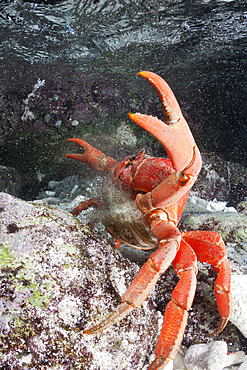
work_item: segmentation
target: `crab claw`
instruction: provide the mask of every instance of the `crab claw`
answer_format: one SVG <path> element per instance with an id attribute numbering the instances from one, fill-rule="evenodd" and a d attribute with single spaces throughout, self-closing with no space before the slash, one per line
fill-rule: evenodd
<path id="1" fill-rule="evenodd" d="M 183 172 L 189 175 L 195 176 L 200 172 L 201 166 L 201 156 L 187 123 L 183 116 L 178 103 L 169 85 L 159 76 L 154 73 L 146 71 L 137 73 L 147 79 L 155 88 L 161 100 L 165 114 L 165 120 L 164 122 L 155 117 L 138 113 L 135 114 L 129 113 L 129 117 L 136 123 L 154 136 L 165 148 L 175 170 Z"/>
<path id="2" fill-rule="evenodd" d="M 66 154 L 65 156 L 69 158 L 73 159 L 86 163 L 92 167 L 93 168 L 97 170 L 108 172 L 113 172 L 117 164 L 117 163 L 114 159 L 109 156 L 107 156 L 103 153 L 86 142 L 80 139 L 75 138 L 71 138 L 67 141 L 71 141 L 76 143 L 85 150 L 83 154 Z"/>

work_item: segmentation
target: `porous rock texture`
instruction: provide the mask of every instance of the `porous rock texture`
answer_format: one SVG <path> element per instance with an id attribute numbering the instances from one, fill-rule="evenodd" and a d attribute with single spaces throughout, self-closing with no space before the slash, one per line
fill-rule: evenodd
<path id="1" fill-rule="evenodd" d="M 67 213 L 51 207 L 35 205 L 19 200 L 5 193 L 0 193 L 0 347 L 0 369 L 64 369 L 103 370 L 116 369 L 133 370 L 142 369 L 150 353 L 158 331 L 158 317 L 153 308 L 152 300 L 148 299 L 140 309 L 130 314 L 119 323 L 97 335 L 84 335 L 83 329 L 88 328 L 101 320 L 118 305 L 120 299 L 140 267 L 126 260 L 104 240 L 92 233 L 93 232 Z"/>

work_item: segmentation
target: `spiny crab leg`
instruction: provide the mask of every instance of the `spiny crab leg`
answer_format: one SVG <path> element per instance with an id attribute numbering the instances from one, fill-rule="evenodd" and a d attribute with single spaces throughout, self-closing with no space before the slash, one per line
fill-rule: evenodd
<path id="1" fill-rule="evenodd" d="M 114 311 L 102 322 L 84 331 L 85 334 L 94 334 L 103 330 L 111 326 L 122 319 L 134 309 L 136 309 L 140 307 L 152 290 L 156 284 L 160 276 L 169 266 L 175 257 L 181 240 L 181 235 L 178 229 L 174 226 L 166 221 L 160 220 L 159 216 L 152 218 L 152 223 L 151 230 L 160 243 L 160 248 L 151 255 L 142 267 L 125 293 L 122 298 L 122 303 L 117 307 L 116 311 Z M 174 238 L 168 241 L 164 240 L 166 235 L 171 233 Z M 160 239 L 162 234 L 162 240 Z"/>
<path id="2" fill-rule="evenodd" d="M 219 323 L 218 328 L 214 331 L 213 336 L 219 333 L 223 330 L 227 323 L 231 313 L 231 295 L 230 291 L 231 287 L 231 270 L 227 259 L 226 250 L 224 242 L 219 234 L 213 231 L 189 231 L 183 233 L 182 236 L 183 240 L 190 244 L 196 254 L 199 261 L 209 263 L 217 274 L 217 276 L 214 287 L 215 295 L 221 319 Z"/>
<path id="3" fill-rule="evenodd" d="M 104 330 L 110 327 L 119 321 L 130 313 L 135 307 L 131 306 L 128 302 L 123 302 L 117 307 L 115 311 L 114 311 L 104 320 L 97 325 L 85 330 L 84 331 L 85 334 L 95 334 Z"/>
<path id="4" fill-rule="evenodd" d="M 183 116 L 178 103 L 169 85 L 159 76 L 154 73 L 146 71 L 138 72 L 138 75 L 142 76 L 148 80 L 155 88 L 161 100 L 165 114 L 165 120 L 164 122 L 155 117 L 138 113 L 135 114 L 129 113 L 129 117 L 136 123 L 155 137 L 165 148 L 175 170 L 180 171 L 195 176 L 200 172 L 201 166 L 201 156 L 187 123 Z"/>
<path id="5" fill-rule="evenodd" d="M 122 298 L 122 302 L 117 308 L 106 320 L 91 328 L 84 331 L 87 334 L 94 334 L 107 328 L 119 321 L 134 309 L 140 307 L 155 285 L 161 274 L 172 264 L 176 273 L 180 279 L 171 296 L 171 299 L 165 310 L 163 325 L 159 339 L 155 350 L 156 358 L 154 362 L 149 366 L 148 370 L 157 370 L 170 360 L 174 358 L 181 342 L 186 324 L 189 310 L 193 301 L 196 285 L 196 277 L 197 271 L 196 256 L 191 247 L 185 242 L 181 241 L 181 235 L 178 229 L 169 222 L 162 220 L 159 212 L 153 214 L 152 220 L 150 225 L 152 232 L 157 238 L 160 247 L 148 258 L 147 262 L 143 265 L 130 286 Z"/>
<path id="6" fill-rule="evenodd" d="M 70 212 L 73 216 L 77 216 L 84 210 L 86 210 L 91 207 L 98 208 L 100 204 L 100 200 L 97 198 L 92 198 L 85 201 L 82 201 L 79 205 L 70 211 Z"/>
<path id="7" fill-rule="evenodd" d="M 114 170 L 117 164 L 116 160 L 115 160 L 109 156 L 107 156 L 102 152 L 92 146 L 86 142 L 80 139 L 76 138 L 71 138 L 67 141 L 71 141 L 76 143 L 85 150 L 83 154 L 66 154 L 65 156 L 69 158 L 73 159 L 86 163 L 96 170 L 98 170 L 112 173 Z"/>

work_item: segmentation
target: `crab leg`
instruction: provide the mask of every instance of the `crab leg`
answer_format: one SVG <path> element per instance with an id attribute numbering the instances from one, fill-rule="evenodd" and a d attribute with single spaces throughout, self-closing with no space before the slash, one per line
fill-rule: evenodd
<path id="1" fill-rule="evenodd" d="M 178 103 L 169 85 L 159 76 L 154 73 L 146 71 L 137 73 L 147 79 L 155 88 L 161 100 L 164 109 L 165 117 L 165 122 L 162 121 L 155 117 L 138 113 L 134 114 L 129 113 L 129 117 L 136 123 L 154 136 L 165 148 L 175 170 L 183 172 L 195 176 L 200 172 L 201 164 L 201 156 L 187 123 L 183 116 Z"/>
<path id="2" fill-rule="evenodd" d="M 190 231 L 182 234 L 182 239 L 189 243 L 195 252 L 199 261 L 209 263 L 218 274 L 215 282 L 214 289 L 219 312 L 221 317 L 218 327 L 213 334 L 215 335 L 223 330 L 227 323 L 231 313 L 231 295 L 230 291 L 231 281 L 231 272 L 228 260 L 227 259 L 226 251 L 224 242 L 218 233 L 211 231 Z"/>
<path id="3" fill-rule="evenodd" d="M 98 170 L 112 173 L 116 167 L 117 163 L 114 159 L 109 156 L 107 156 L 103 153 L 86 142 L 80 139 L 75 138 L 71 138 L 67 141 L 71 141 L 76 143 L 85 150 L 83 154 L 66 154 L 65 156 L 69 158 L 73 159 L 86 163 L 96 170 Z"/>
<path id="4" fill-rule="evenodd" d="M 160 276 L 169 266 L 175 257 L 180 244 L 181 235 L 178 229 L 170 223 L 163 220 L 153 215 L 151 226 L 151 230 L 153 234 L 158 240 L 160 245 L 159 249 L 152 254 L 141 268 L 130 286 L 122 298 L 122 303 L 118 306 L 117 310 L 110 314 L 108 318 L 97 325 L 84 331 L 87 334 L 93 334 L 103 330 L 111 326 L 120 320 L 133 310 L 141 306 L 156 284 Z M 164 239 L 169 235 L 169 240 Z"/>
<path id="5" fill-rule="evenodd" d="M 171 206 L 175 208 L 177 203 L 181 201 L 186 194 L 188 195 L 189 190 L 193 185 L 196 179 L 195 177 L 183 173 L 181 172 L 175 171 L 171 174 L 150 192 L 143 194 L 138 194 L 136 197 L 136 202 L 138 207 L 142 212 L 146 212 L 148 210 L 153 210 L 157 208 L 165 208 Z M 173 220 L 176 222 L 179 220 Z"/>
<path id="6" fill-rule="evenodd" d="M 163 324 L 159 338 L 155 348 L 155 352 L 156 358 L 148 368 L 148 370 L 155 370 L 163 368 L 164 364 L 168 363 L 172 359 L 174 359 L 181 343 L 186 325 L 188 316 L 188 311 L 191 307 L 194 298 L 196 286 L 197 263 L 197 259 L 195 254 L 191 247 L 187 243 L 182 240 L 181 243 L 180 248 L 172 264 L 175 272 L 180 278 L 178 283 L 173 291 L 171 295 L 171 299 L 166 308 L 164 315 Z"/>
<path id="7" fill-rule="evenodd" d="M 100 200 L 97 198 L 91 198 L 87 200 L 82 202 L 76 207 L 72 210 L 70 212 L 73 216 L 77 216 L 84 210 L 86 210 L 91 207 L 97 208 L 100 204 Z"/>
<path id="8" fill-rule="evenodd" d="M 160 218 L 160 215 L 153 214 L 151 225 L 152 233 L 157 237 L 160 246 L 158 250 L 153 253 L 142 267 L 123 297 L 122 302 L 110 316 L 99 324 L 83 332 L 87 334 L 93 334 L 101 331 L 111 326 L 120 320 L 133 310 L 141 306 L 141 305 L 150 293 L 160 276 L 169 266 L 172 262 L 175 271 L 181 279 L 171 295 L 171 300 L 168 305 L 165 312 L 162 330 L 155 350 L 156 358 L 148 369 L 153 370 L 159 369 L 165 363 L 174 358 L 182 339 L 187 320 L 188 310 L 191 306 L 194 296 L 196 285 L 196 275 L 197 271 L 196 262 L 196 255 L 187 243 L 183 241 L 179 250 L 181 235 L 176 227 Z"/>

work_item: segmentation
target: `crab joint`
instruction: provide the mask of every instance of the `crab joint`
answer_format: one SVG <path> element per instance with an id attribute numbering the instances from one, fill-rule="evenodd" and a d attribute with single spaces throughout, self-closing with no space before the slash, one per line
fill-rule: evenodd
<path id="1" fill-rule="evenodd" d="M 175 173 L 177 181 L 180 183 L 185 182 L 190 179 L 188 178 L 191 177 L 182 172 L 178 171 L 175 172 Z"/>

